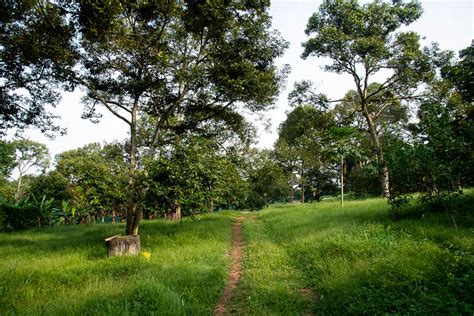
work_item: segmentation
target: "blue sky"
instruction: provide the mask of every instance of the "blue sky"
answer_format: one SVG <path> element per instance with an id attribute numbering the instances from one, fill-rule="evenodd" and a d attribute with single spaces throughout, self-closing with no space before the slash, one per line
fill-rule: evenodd
<path id="1" fill-rule="evenodd" d="M 283 57 L 278 60 L 279 64 L 289 64 L 292 70 L 288 78 L 286 89 L 282 90 L 274 109 L 266 113 L 265 117 L 271 124 L 267 131 L 263 128 L 263 123 L 259 121 L 259 147 L 271 148 L 277 136 L 276 131 L 279 125 L 286 117 L 285 113 L 290 109 L 287 104 L 287 96 L 295 81 L 306 80 L 313 80 L 318 84 L 320 91 L 326 93 L 332 98 L 339 98 L 347 91 L 352 88 L 353 82 L 349 76 L 326 73 L 319 67 L 325 63 L 322 59 L 310 58 L 303 60 L 299 57 L 302 52 L 301 43 L 307 40 L 304 30 L 307 22 L 312 13 L 317 11 L 320 1 L 300 0 L 273 0 L 270 13 L 273 17 L 273 27 L 279 30 L 282 36 L 290 42 L 290 46 Z M 425 37 L 423 44 L 427 45 L 431 42 L 438 42 L 442 49 L 458 51 L 470 45 L 474 35 L 474 6 L 471 0 L 427 0 L 421 2 L 424 9 L 424 14 L 419 20 L 407 28 L 414 31 Z M 48 140 L 36 131 L 30 131 L 25 136 L 31 139 L 48 144 L 52 155 L 93 142 L 110 142 L 114 140 L 121 140 L 127 136 L 127 128 L 122 122 L 104 111 L 104 116 L 99 124 L 93 124 L 80 118 L 82 111 L 82 107 L 80 103 L 80 92 L 64 94 L 63 99 L 55 112 L 62 117 L 61 125 L 67 127 L 69 133 L 65 136 L 59 136 L 54 140 Z"/>

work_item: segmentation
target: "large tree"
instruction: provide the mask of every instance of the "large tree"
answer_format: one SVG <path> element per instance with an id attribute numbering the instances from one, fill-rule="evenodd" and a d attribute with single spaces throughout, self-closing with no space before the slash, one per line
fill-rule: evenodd
<path id="1" fill-rule="evenodd" d="M 60 9 L 47 1 L 18 1 L 6 0 L 0 2 L 0 137 L 5 136 L 9 128 L 19 132 L 28 127 L 35 127 L 50 135 L 61 130 L 55 123 L 55 116 L 50 112 L 50 108 L 56 105 L 60 98 L 59 88 L 67 88 L 71 85 L 62 85 L 62 80 L 58 77 L 63 69 L 71 67 L 74 63 L 75 54 L 71 47 L 72 43 L 73 29 L 72 25 L 65 20 Z"/>
<path id="2" fill-rule="evenodd" d="M 348 1 L 337 0 L 333 1 L 324 1 L 317 12 L 309 19 L 306 30 L 306 35 L 313 35 L 304 45 L 303 59 L 312 56 L 329 58 L 331 62 L 325 66 L 325 70 L 341 74 L 348 74 L 353 78 L 356 88 L 356 102 L 360 105 L 355 108 L 363 115 L 370 138 L 372 150 L 379 164 L 382 182 L 382 191 L 384 196 L 389 196 L 389 177 L 388 170 L 383 158 L 382 149 L 376 122 L 383 113 L 400 101 L 412 98 L 415 91 L 420 81 L 431 78 L 433 74 L 427 51 L 420 48 L 420 35 L 410 31 L 399 31 L 403 25 L 408 25 L 417 20 L 422 14 L 422 9 L 419 3 L 414 1 L 405 3 L 398 0 L 392 0 L 391 3 L 376 1 L 365 4 L 360 4 L 355 0 Z M 371 90 L 372 80 L 374 76 L 386 78 Z"/>
<path id="3" fill-rule="evenodd" d="M 265 1 L 203 1 L 196 0 L 174 1 L 87 1 L 42 1 L 37 3 L 37 7 L 50 7 L 60 13 L 58 25 L 67 24 L 75 29 L 67 44 L 75 46 L 70 55 L 77 56 L 75 66 L 61 68 L 61 79 L 82 88 L 86 93 L 84 101 L 87 107 L 83 117 L 97 119 L 97 107 L 103 106 L 130 128 L 128 204 L 126 233 L 136 235 L 142 212 L 135 202 L 141 194 L 134 183 L 139 167 L 137 157 L 139 140 L 138 123 L 141 117 L 146 116 L 152 127 L 152 132 L 147 134 L 149 138 L 140 140 L 150 157 L 154 156 L 161 134 L 170 128 L 178 132 L 202 127 L 203 122 L 212 120 L 231 123 L 240 110 L 261 111 L 269 107 L 277 96 L 281 78 L 274 63 L 274 59 L 282 54 L 286 44 L 278 35 L 270 30 L 270 18 L 267 12 L 269 3 Z M 38 20 L 49 18 L 46 14 Z"/>
<path id="4" fill-rule="evenodd" d="M 282 53 L 283 43 L 268 31 L 270 21 L 265 5 L 239 2 L 227 2 L 189 1 L 181 2 L 145 1 L 132 4 L 127 2 L 112 6 L 104 6 L 98 9 L 96 2 L 81 2 L 78 22 L 84 27 L 83 35 L 85 42 L 81 65 L 84 72 L 76 81 L 88 91 L 87 99 L 91 116 L 96 105 L 103 105 L 130 127 L 130 160 L 129 197 L 126 234 L 138 234 L 138 224 L 142 216 L 141 208 L 135 208 L 136 192 L 133 180 L 135 176 L 137 165 L 137 120 L 142 115 L 147 113 L 155 123 L 147 146 L 152 157 L 161 132 L 169 128 L 183 130 L 195 128 L 204 121 L 218 117 L 228 118 L 227 113 L 232 112 L 240 105 L 254 111 L 262 110 L 270 104 L 278 93 L 278 79 L 273 59 Z"/>

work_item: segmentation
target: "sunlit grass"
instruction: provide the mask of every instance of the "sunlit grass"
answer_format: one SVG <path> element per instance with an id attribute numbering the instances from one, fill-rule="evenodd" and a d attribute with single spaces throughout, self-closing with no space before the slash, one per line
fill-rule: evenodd
<path id="1" fill-rule="evenodd" d="M 211 314 L 225 285 L 230 260 L 227 255 L 231 244 L 231 229 L 235 213 L 223 212 L 214 215 L 204 216 L 197 220 L 185 220 L 183 224 L 158 221 L 143 222 L 141 229 L 142 256 L 107 258 L 103 238 L 124 232 L 124 225 L 96 225 L 52 228 L 0 235 L 0 314 L 60 315 L 75 314 L 147 314 L 154 313 L 162 315 L 199 314 Z"/>
<path id="2" fill-rule="evenodd" d="M 336 200 L 304 205 L 278 205 L 259 212 L 257 221 L 246 222 L 244 230 L 248 244 L 241 289 L 236 303 L 241 313 L 285 314 L 364 314 L 403 313 L 472 314 L 474 310 L 474 260 L 473 252 L 474 232 L 472 224 L 473 200 L 471 196 L 458 203 L 456 215 L 459 229 L 455 229 L 449 214 L 425 214 L 421 211 L 396 222 L 389 219 L 387 203 L 381 199 L 369 199 L 349 202 L 341 209 Z M 309 290 L 312 295 L 302 295 Z"/>

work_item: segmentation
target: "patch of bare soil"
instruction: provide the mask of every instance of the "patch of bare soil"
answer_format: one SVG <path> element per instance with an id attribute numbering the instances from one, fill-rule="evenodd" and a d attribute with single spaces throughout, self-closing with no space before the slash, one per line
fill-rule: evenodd
<path id="1" fill-rule="evenodd" d="M 303 288 L 299 290 L 300 295 L 306 300 L 312 302 L 316 302 L 319 298 L 317 294 L 310 288 Z M 313 315 L 312 311 L 309 308 L 304 311 L 303 311 L 302 315 Z"/>
<path id="2" fill-rule="evenodd" d="M 235 307 L 230 305 L 232 299 L 241 277 L 241 272 L 242 250 L 243 246 L 242 229 L 242 223 L 245 219 L 242 217 L 238 217 L 236 222 L 233 227 L 232 243 L 232 247 L 231 254 L 232 262 L 228 279 L 227 285 L 214 311 L 214 315 L 219 316 L 231 313 L 234 311 Z"/>

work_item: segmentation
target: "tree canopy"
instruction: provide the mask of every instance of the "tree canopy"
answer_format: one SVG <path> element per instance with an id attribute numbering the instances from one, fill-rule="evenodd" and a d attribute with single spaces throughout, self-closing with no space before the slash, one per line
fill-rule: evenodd
<path id="1" fill-rule="evenodd" d="M 419 82 L 432 78 L 434 74 L 430 57 L 429 51 L 421 49 L 419 44 L 420 36 L 412 31 L 398 31 L 402 26 L 411 24 L 421 16 L 422 12 L 421 5 L 417 2 L 392 1 L 391 3 L 376 1 L 365 4 L 360 4 L 355 0 L 349 1 L 324 1 L 317 12 L 309 19 L 306 30 L 307 35 L 314 35 L 303 45 L 304 51 L 301 57 L 306 58 L 310 56 L 330 58 L 330 63 L 325 66 L 325 70 L 340 74 L 344 73 L 350 75 L 354 81 L 357 95 L 356 101 L 359 105 L 354 108 L 362 114 L 366 122 L 373 151 L 380 165 L 383 196 L 389 196 L 389 178 L 388 171 L 383 160 L 379 135 L 376 128 L 376 122 L 381 115 L 400 100 L 412 98 Z M 387 74 L 384 82 L 374 85 L 370 78 L 382 71 Z"/>

